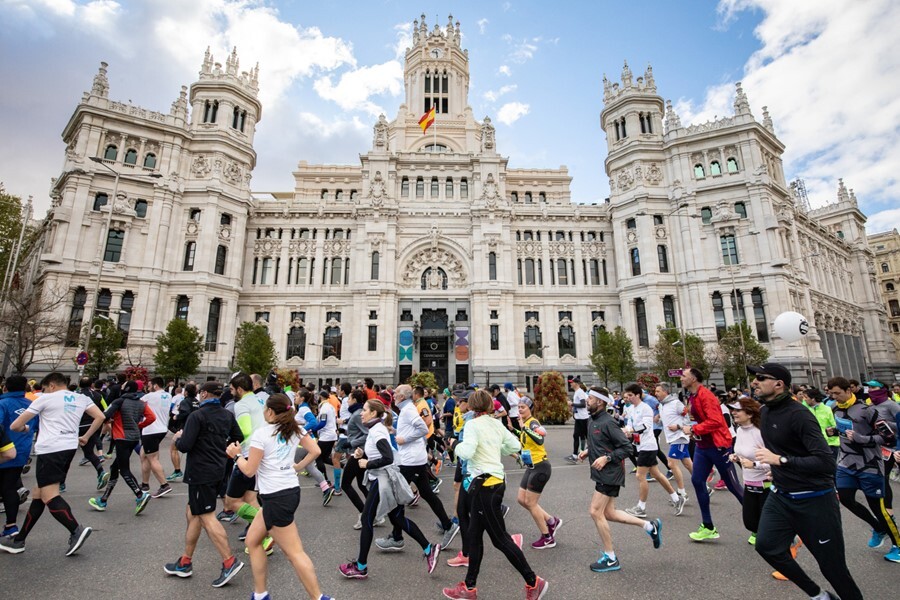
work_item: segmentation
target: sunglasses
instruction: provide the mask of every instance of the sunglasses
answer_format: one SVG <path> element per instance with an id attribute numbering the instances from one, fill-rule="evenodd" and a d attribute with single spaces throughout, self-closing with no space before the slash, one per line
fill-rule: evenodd
<path id="1" fill-rule="evenodd" d="M 757 374 L 754 378 L 758 381 L 775 380 L 777 380 L 777 378 L 773 376 L 769 375 L 761 374 Z"/>

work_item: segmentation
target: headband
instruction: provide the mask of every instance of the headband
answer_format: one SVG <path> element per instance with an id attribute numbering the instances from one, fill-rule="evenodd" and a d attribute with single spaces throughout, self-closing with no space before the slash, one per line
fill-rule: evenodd
<path id="1" fill-rule="evenodd" d="M 602 394 L 593 390 L 588 391 L 588 395 L 602 400 L 606 403 L 608 404 L 612 403 L 612 401 L 609 397 Z"/>

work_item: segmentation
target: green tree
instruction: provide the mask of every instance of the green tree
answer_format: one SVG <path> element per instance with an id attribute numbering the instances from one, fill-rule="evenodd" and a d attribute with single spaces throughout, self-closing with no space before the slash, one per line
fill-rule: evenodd
<path id="1" fill-rule="evenodd" d="M 746 321 L 728 327 L 718 343 L 726 387 L 745 387 L 747 380 L 746 365 L 758 365 L 766 362 L 769 356 L 769 351 L 756 340 L 750 327 Z M 741 342 L 743 337 L 743 346 Z"/>
<path id="2" fill-rule="evenodd" d="M 201 362 L 201 354 L 203 350 L 203 338 L 198 329 L 189 325 L 184 319 L 173 319 L 168 324 L 164 333 L 157 337 L 157 350 L 154 356 L 156 374 L 166 379 L 178 380 L 198 372 Z"/>
<path id="3" fill-rule="evenodd" d="M 541 374 L 534 389 L 534 416 L 542 424 L 564 424 L 571 414 L 568 404 L 568 399 L 565 379 L 562 374 L 556 371 L 548 371 Z"/>
<path id="4" fill-rule="evenodd" d="M 261 324 L 253 322 L 243 322 L 238 329 L 235 340 L 235 350 L 234 369 L 250 374 L 255 373 L 264 374 L 269 372 L 275 365 L 277 361 L 276 349 L 269 333 L 268 328 Z"/>
<path id="5" fill-rule="evenodd" d="M 637 373 L 636 362 L 634 358 L 632 341 L 622 327 L 618 327 L 611 333 L 601 329 L 596 337 L 594 352 L 591 356 L 591 363 L 599 378 L 607 387 L 610 380 L 618 382 L 621 389 L 626 382 L 634 380 Z"/>
<path id="6" fill-rule="evenodd" d="M 406 383 L 409 385 L 414 387 L 419 386 L 428 389 L 436 390 L 438 386 L 434 373 L 427 371 L 422 371 L 415 373 L 407 379 Z"/>
<path id="7" fill-rule="evenodd" d="M 672 369 L 679 369 L 684 367 L 684 357 L 685 353 L 681 345 L 681 332 L 677 329 L 659 327 L 657 341 L 651 352 L 655 371 L 664 379 L 667 378 L 668 371 Z M 703 340 L 698 336 L 686 331 L 685 338 L 687 360 L 690 366 L 697 368 L 703 373 L 708 375 L 710 367 L 709 353 Z"/>
<path id="8" fill-rule="evenodd" d="M 604 328 L 600 328 L 597 332 L 595 339 L 594 350 L 590 357 L 591 365 L 599 380 L 603 381 L 605 387 L 608 387 L 611 373 L 611 357 L 613 353 L 613 338 L 611 333 Z"/>
<path id="9" fill-rule="evenodd" d="M 98 379 L 102 374 L 113 372 L 118 368 L 122 361 L 119 351 L 121 346 L 123 333 L 111 319 L 99 315 L 94 318 L 92 327 L 88 333 L 91 337 L 91 342 L 89 348 L 89 360 L 84 368 L 85 375 Z"/>

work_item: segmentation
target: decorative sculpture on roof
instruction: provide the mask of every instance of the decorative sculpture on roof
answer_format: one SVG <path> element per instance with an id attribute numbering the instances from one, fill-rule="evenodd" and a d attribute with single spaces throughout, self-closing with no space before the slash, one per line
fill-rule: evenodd
<path id="1" fill-rule="evenodd" d="M 94 76 L 91 94 L 97 96 L 104 97 L 108 97 L 109 85 L 107 74 L 107 70 L 108 64 L 105 62 L 101 62 L 97 75 Z"/>
<path id="2" fill-rule="evenodd" d="M 373 146 L 377 152 L 378 151 L 386 152 L 389 150 L 388 131 L 388 124 L 384 114 L 380 114 L 378 120 L 373 128 L 374 134 Z"/>
<path id="3" fill-rule="evenodd" d="M 492 152 L 495 147 L 495 129 L 489 117 L 485 116 L 481 127 L 482 139 L 482 152 Z"/>

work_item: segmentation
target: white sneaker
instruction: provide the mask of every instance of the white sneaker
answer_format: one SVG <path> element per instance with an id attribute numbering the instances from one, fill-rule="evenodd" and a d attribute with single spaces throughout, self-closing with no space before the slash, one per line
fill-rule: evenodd
<path id="1" fill-rule="evenodd" d="M 361 515 L 360 513 L 356 522 L 354 526 L 353 527 L 354 530 L 362 530 Z"/>
<path id="2" fill-rule="evenodd" d="M 629 508 L 624 511 L 633 516 L 640 518 L 646 518 L 647 514 L 645 509 L 641 509 L 637 504 L 633 507 Z"/>

